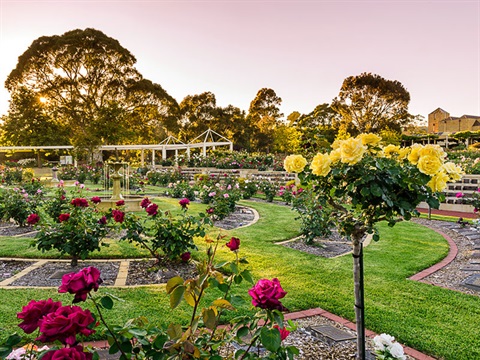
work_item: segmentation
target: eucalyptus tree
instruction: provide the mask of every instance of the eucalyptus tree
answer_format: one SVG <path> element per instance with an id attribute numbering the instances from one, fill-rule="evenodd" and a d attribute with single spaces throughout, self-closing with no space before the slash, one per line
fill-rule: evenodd
<path id="1" fill-rule="evenodd" d="M 283 115 L 280 111 L 279 106 L 281 105 L 282 99 L 277 95 L 273 89 L 263 88 L 258 91 L 256 96 L 250 104 L 248 114 L 246 118 L 248 126 L 248 132 L 250 133 L 251 143 L 250 145 L 252 150 L 267 151 L 272 147 L 274 140 L 274 129 L 280 124 L 280 120 Z"/>
<path id="2" fill-rule="evenodd" d="M 217 108 L 215 95 L 211 92 L 204 92 L 200 94 L 188 95 L 179 103 L 180 119 L 180 123 L 181 127 L 180 131 L 182 140 L 187 141 L 191 140 L 211 127 L 217 117 Z"/>
<path id="3" fill-rule="evenodd" d="M 333 101 L 331 107 L 335 111 L 342 117 L 335 125 L 337 128 L 345 130 L 353 134 L 364 133 L 377 133 L 387 128 L 394 131 L 401 131 L 401 128 L 409 123 L 412 117 L 408 111 L 408 105 L 410 101 L 410 94 L 400 82 L 385 79 L 379 75 L 368 73 L 363 73 L 357 76 L 351 76 L 345 79 L 338 95 Z"/>
<path id="4" fill-rule="evenodd" d="M 43 101 L 43 113 L 53 121 L 69 129 L 67 138 L 69 143 L 77 147 L 92 150 L 98 145 L 119 142 L 126 142 L 132 135 L 132 131 L 146 126 L 153 118 L 162 122 L 162 126 L 173 125 L 172 117 L 175 112 L 176 102 L 159 86 L 145 80 L 135 68 L 136 58 L 116 40 L 95 29 L 88 28 L 84 30 L 73 30 L 59 36 L 44 36 L 37 39 L 30 46 L 19 58 L 16 68 L 12 70 L 5 83 L 6 87 L 13 97 L 25 88 Z"/>

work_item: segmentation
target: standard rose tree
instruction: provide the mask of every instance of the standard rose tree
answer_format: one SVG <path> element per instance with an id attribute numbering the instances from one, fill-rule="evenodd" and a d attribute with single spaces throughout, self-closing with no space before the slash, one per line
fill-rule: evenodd
<path id="1" fill-rule="evenodd" d="M 311 185 L 315 192 L 317 199 L 323 201 L 323 206 L 333 213 L 331 218 L 341 234 L 351 240 L 353 246 L 356 320 L 358 339 L 357 346 L 358 350 L 357 359 L 365 359 L 365 350 L 363 284 L 363 240 L 367 234 L 373 234 L 373 239 L 378 241 L 379 237 L 375 224 L 380 221 L 387 221 L 390 226 L 394 226 L 398 221 L 407 220 L 418 213 L 415 207 L 424 200 L 433 208 L 438 208 L 440 199 L 448 181 L 461 179 L 462 169 L 450 162 L 445 162 L 446 154 L 441 147 L 434 145 L 414 145 L 405 149 L 392 145 L 382 146 L 381 138 L 374 134 L 362 134 L 354 138 L 334 141 L 331 152 L 315 154 L 308 168 L 306 159 L 299 155 L 291 155 L 286 158 L 284 164 L 287 171 L 296 172 L 303 183 Z"/>

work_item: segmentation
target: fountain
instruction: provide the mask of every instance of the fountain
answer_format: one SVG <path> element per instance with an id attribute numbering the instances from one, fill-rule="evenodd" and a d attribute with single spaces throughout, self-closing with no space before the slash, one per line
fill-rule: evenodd
<path id="1" fill-rule="evenodd" d="M 117 157 L 116 162 L 105 163 L 104 172 L 104 178 L 105 190 L 109 189 L 109 180 L 112 179 L 113 184 L 111 197 L 107 196 L 108 195 L 101 196 L 101 202 L 98 207 L 105 210 L 115 207 L 118 200 L 123 200 L 125 204 L 125 210 L 130 211 L 140 211 L 141 209 L 140 203 L 142 199 L 142 196 L 134 195 L 129 194 L 129 176 L 128 172 L 129 170 L 128 163 L 124 162 L 120 162 Z M 113 170 L 112 174 L 110 174 L 112 168 Z M 123 180 L 123 188 L 122 185 L 122 178 Z"/>

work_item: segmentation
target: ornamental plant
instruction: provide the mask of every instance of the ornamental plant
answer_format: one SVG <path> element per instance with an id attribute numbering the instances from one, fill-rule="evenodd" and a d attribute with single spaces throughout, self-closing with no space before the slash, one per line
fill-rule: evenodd
<path id="1" fill-rule="evenodd" d="M 4 189 L 0 193 L 0 219 L 6 221 L 13 219 L 16 224 L 20 226 L 26 226 L 29 215 L 37 211 L 38 208 L 42 205 L 44 197 L 42 189 L 39 189 L 32 194 L 28 193 L 25 189 L 14 188 L 12 189 Z"/>
<path id="2" fill-rule="evenodd" d="M 183 300 L 193 310 L 188 325 L 170 324 L 166 329 L 155 326 L 144 317 L 129 320 L 124 325 L 111 325 L 106 322 L 103 313 L 113 308 L 115 300 L 107 295 L 95 294 L 101 283 L 100 272 L 94 267 L 85 268 L 78 272 L 64 275 L 58 292 L 73 294 L 75 303 L 92 302 L 97 316 L 79 306 L 66 306 L 52 300 L 32 300 L 16 315 L 22 321 L 18 326 L 29 335 L 38 329 L 37 342 L 56 341 L 55 346 L 28 353 L 30 359 L 67 359 L 90 360 L 99 358 L 94 350 L 81 346 L 82 340 L 102 326 L 108 340 L 110 354 L 120 353 L 120 359 L 208 359 L 212 360 L 231 359 L 292 359 L 300 352 L 294 346 L 282 346 L 283 340 L 297 327 L 292 321 L 285 322 L 281 310 L 285 308 L 281 302 L 287 293 L 282 287 L 278 279 L 261 279 L 255 285 L 248 269 L 241 267 L 248 263 L 246 259 L 239 257 L 240 239 L 232 238 L 226 245 L 234 255 L 234 260 L 218 263 L 214 260 L 224 238 L 220 234 L 216 240 L 206 239 L 207 245 L 206 257 L 201 261 L 193 261 L 197 268 L 198 275 L 194 278 L 185 280 L 180 277 L 171 278 L 166 286 L 171 308 L 175 309 Z M 245 304 L 247 300 L 236 292 L 236 286 L 245 281 L 253 285 L 249 291 L 256 313 L 233 318 L 228 327 L 219 327 L 226 312 L 234 312 L 238 306 Z M 9 337 L 0 349 L 0 357 L 14 353 L 13 348 L 22 338 L 16 334 Z M 216 289 L 220 296 L 209 304 L 205 304 L 204 296 L 209 289 Z M 236 350 L 228 345 L 234 342 L 242 346 Z M 265 349 L 262 353 L 258 352 L 261 347 Z"/>
<path id="3" fill-rule="evenodd" d="M 159 210 L 158 205 L 146 198 L 140 202 L 146 213 L 146 216 L 141 217 L 132 213 L 125 214 L 121 220 L 114 219 L 121 224 L 121 228 L 126 230 L 126 234 L 120 239 L 134 242 L 150 252 L 151 256 L 155 258 L 160 262 L 165 259 L 172 260 L 177 260 L 185 253 L 192 249 L 197 249 L 193 239 L 196 237 L 204 237 L 206 234 L 205 227 L 212 224 L 210 220 L 204 213 L 199 213 L 198 217 L 188 214 L 188 206 L 185 205 L 185 199 L 180 200 L 181 214 L 176 216 L 169 211 L 165 212 Z"/>
<path id="4" fill-rule="evenodd" d="M 381 137 L 374 134 L 362 134 L 357 137 L 334 141 L 331 152 L 316 154 L 308 167 L 306 159 L 299 155 L 288 156 L 284 161 L 286 171 L 298 173 L 301 181 L 312 187 L 317 195 L 323 198 L 331 208 L 333 221 L 340 234 L 351 240 L 353 248 L 354 272 L 355 307 L 357 330 L 357 359 L 365 359 L 365 350 L 363 270 L 363 242 L 367 234 L 373 234 L 373 240 L 380 240 L 375 225 L 380 221 L 387 221 L 390 227 L 402 220 L 408 220 L 417 213 L 416 206 L 424 200 L 433 208 L 439 208 L 439 199 L 443 198 L 442 191 L 447 187 L 447 182 L 459 180 L 463 172 L 461 168 L 450 162 L 445 162 L 446 154 L 441 147 L 434 145 L 423 145 L 415 144 L 407 149 L 392 145 L 382 146 Z"/>
<path id="5" fill-rule="evenodd" d="M 40 214 L 40 221 L 37 225 L 39 230 L 34 240 L 31 245 L 36 246 L 39 250 L 46 251 L 54 249 L 58 250 L 62 255 L 65 254 L 71 256 L 71 265 L 76 266 L 79 259 L 85 260 L 92 251 L 100 251 L 101 246 L 109 246 L 103 242 L 110 228 L 106 215 L 97 208 L 98 202 L 93 202 L 81 197 L 76 197 L 67 202 L 60 207 L 60 214 L 55 218 L 48 217 L 46 213 Z M 114 214 L 108 214 L 108 218 L 112 217 L 117 221 Z M 122 213 L 122 210 L 114 209 L 112 213 L 116 211 Z M 51 214 L 58 214 L 52 211 Z"/>
<path id="6" fill-rule="evenodd" d="M 391 360 L 395 359 L 402 360 L 406 360 L 406 356 L 404 355 L 404 351 L 402 346 L 397 342 L 395 342 L 395 338 L 387 334 L 383 333 L 374 337 L 373 341 L 375 352 L 377 359 L 384 360 Z"/>

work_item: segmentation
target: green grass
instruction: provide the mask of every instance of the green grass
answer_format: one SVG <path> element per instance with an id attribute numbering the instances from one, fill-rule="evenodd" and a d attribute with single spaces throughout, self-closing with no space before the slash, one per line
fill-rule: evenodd
<path id="1" fill-rule="evenodd" d="M 378 333 L 389 333 L 406 345 L 428 354 L 446 359 L 464 360 L 480 358 L 480 298 L 418 282 L 407 280 L 408 277 L 440 261 L 448 252 L 448 244 L 440 235 L 415 223 L 405 222 L 390 228 L 383 224 L 379 226 L 381 240 L 365 248 L 365 281 L 366 327 Z M 278 277 L 288 293 L 283 304 L 292 311 L 320 307 L 350 320 L 354 320 L 352 266 L 351 256 L 326 259 L 273 244 L 298 235 L 300 224 L 294 220 L 296 214 L 290 208 L 271 204 L 242 201 L 260 212 L 260 221 L 252 226 L 225 232 L 229 236 L 235 236 L 241 239 L 240 254 L 249 260 L 252 272 L 256 279 Z M 110 322 L 119 323 L 136 316 L 145 315 L 154 323 L 166 325 L 172 321 L 185 323 L 189 309 L 184 305 L 177 311 L 169 310 L 167 297 L 162 286 L 123 289 L 101 288 L 100 293 L 108 292 L 123 299 L 114 309 L 106 314 Z M 68 302 L 72 297 L 49 290 L 33 289 L 23 290 L 0 290 L 0 297 L 8 300 L 0 303 L 0 326 L 11 332 L 16 331 L 16 314 L 29 300 L 51 297 Z M 232 253 L 223 245 L 219 251 L 218 259 L 231 259 Z M 241 284 L 239 291 L 246 296 L 248 284 Z M 209 292 L 206 301 L 214 299 L 218 294 Z M 240 309 L 241 314 L 249 311 L 248 306 Z M 169 205 L 174 206 L 176 200 L 170 200 Z M 199 243 L 200 250 L 205 244 Z M 194 256 L 202 256 L 201 251 Z M 0 248 L 1 257 L 4 249 Z"/>

